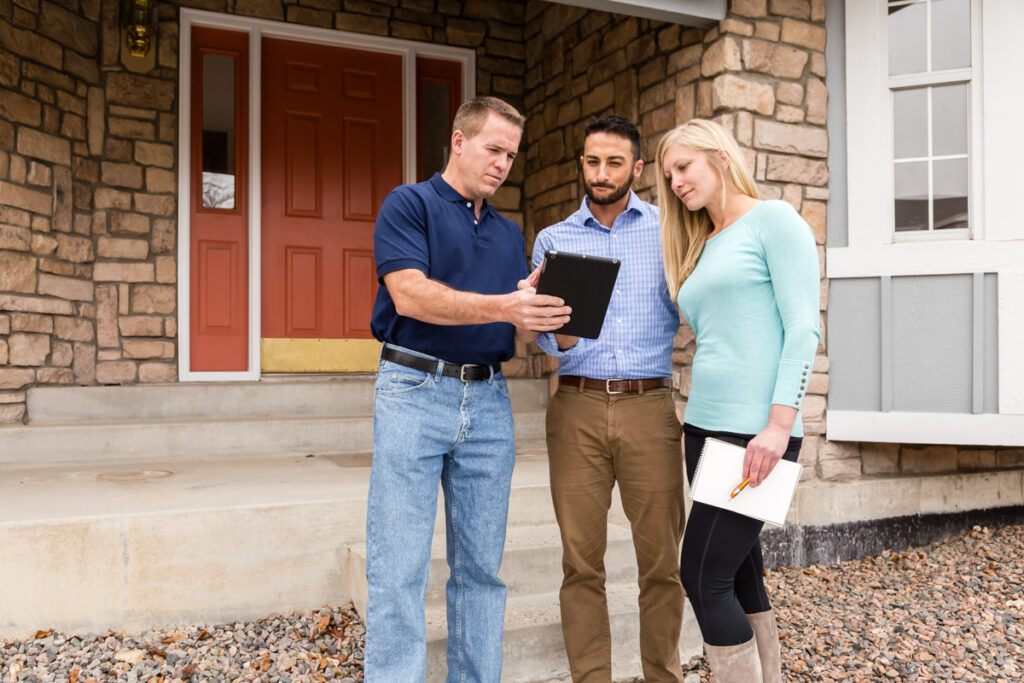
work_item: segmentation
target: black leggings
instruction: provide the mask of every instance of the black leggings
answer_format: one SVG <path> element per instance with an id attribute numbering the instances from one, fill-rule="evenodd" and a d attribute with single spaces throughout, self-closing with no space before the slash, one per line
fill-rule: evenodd
<path id="1" fill-rule="evenodd" d="M 686 521 L 681 560 L 681 579 L 694 611 L 705 642 L 717 646 L 737 645 L 748 641 L 754 636 L 746 615 L 767 611 L 772 608 L 763 584 L 763 561 L 759 536 L 763 523 L 758 520 L 716 507 L 694 502 Z M 754 436 L 724 432 L 714 432 L 684 424 L 687 478 L 692 481 L 705 438 L 714 437 L 727 442 L 745 446 Z M 791 438 L 783 458 L 795 462 L 799 454 L 801 438 Z"/>

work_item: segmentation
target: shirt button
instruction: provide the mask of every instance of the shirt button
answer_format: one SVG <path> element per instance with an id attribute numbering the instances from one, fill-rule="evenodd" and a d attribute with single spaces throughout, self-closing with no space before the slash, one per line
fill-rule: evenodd
<path id="1" fill-rule="evenodd" d="M 624 352 L 620 349 L 618 349 L 617 352 L 618 354 L 622 354 Z"/>
<path id="2" fill-rule="evenodd" d="M 622 321 L 620 317 L 618 320 L 617 318 L 617 323 L 621 324 Z"/>

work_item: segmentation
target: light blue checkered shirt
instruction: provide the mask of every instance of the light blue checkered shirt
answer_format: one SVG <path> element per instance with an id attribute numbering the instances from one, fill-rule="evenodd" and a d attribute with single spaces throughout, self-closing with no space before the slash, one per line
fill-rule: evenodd
<path id="1" fill-rule="evenodd" d="M 580 338 L 576 345 L 565 351 L 559 351 L 552 333 L 541 334 L 537 341 L 542 350 L 560 360 L 559 375 L 576 375 L 599 379 L 632 379 L 670 376 L 673 339 L 679 327 L 679 319 L 674 302 L 670 298 L 663 272 L 658 209 L 631 192 L 627 209 L 617 217 L 611 229 L 602 226 L 593 216 L 586 198 L 579 209 L 565 220 L 541 231 L 534 242 L 532 258 L 534 268 L 540 263 L 546 250 L 567 251 L 621 260 L 621 265 L 600 336 L 596 339 Z"/>

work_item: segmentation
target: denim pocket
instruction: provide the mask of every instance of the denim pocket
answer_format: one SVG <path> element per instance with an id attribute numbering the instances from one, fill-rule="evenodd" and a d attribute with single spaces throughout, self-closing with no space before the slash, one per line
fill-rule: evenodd
<path id="1" fill-rule="evenodd" d="M 509 397 L 509 392 L 507 382 L 503 375 L 500 377 L 495 377 L 491 380 L 493 385 L 501 397 L 508 399 Z"/>
<path id="2" fill-rule="evenodd" d="M 385 363 L 380 367 L 376 384 L 376 393 L 383 394 L 394 394 L 410 392 L 425 386 L 432 379 L 433 375 L 429 373 L 392 363 Z"/>

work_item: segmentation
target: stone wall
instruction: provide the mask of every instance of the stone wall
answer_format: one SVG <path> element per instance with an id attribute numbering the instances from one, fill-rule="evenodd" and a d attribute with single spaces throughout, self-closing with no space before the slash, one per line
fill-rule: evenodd
<path id="1" fill-rule="evenodd" d="M 0 422 L 17 423 L 25 419 L 25 391 L 34 386 L 56 384 L 120 384 L 177 380 L 177 210 L 178 4 L 160 3 L 156 67 L 142 75 L 127 72 L 120 62 L 119 4 L 116 0 L 0 0 Z M 180 6 L 476 49 L 478 94 L 496 94 L 522 109 L 525 62 L 522 28 L 525 3 L 499 0 L 196 0 Z M 518 164 L 493 203 L 521 223 L 523 164 Z"/>

